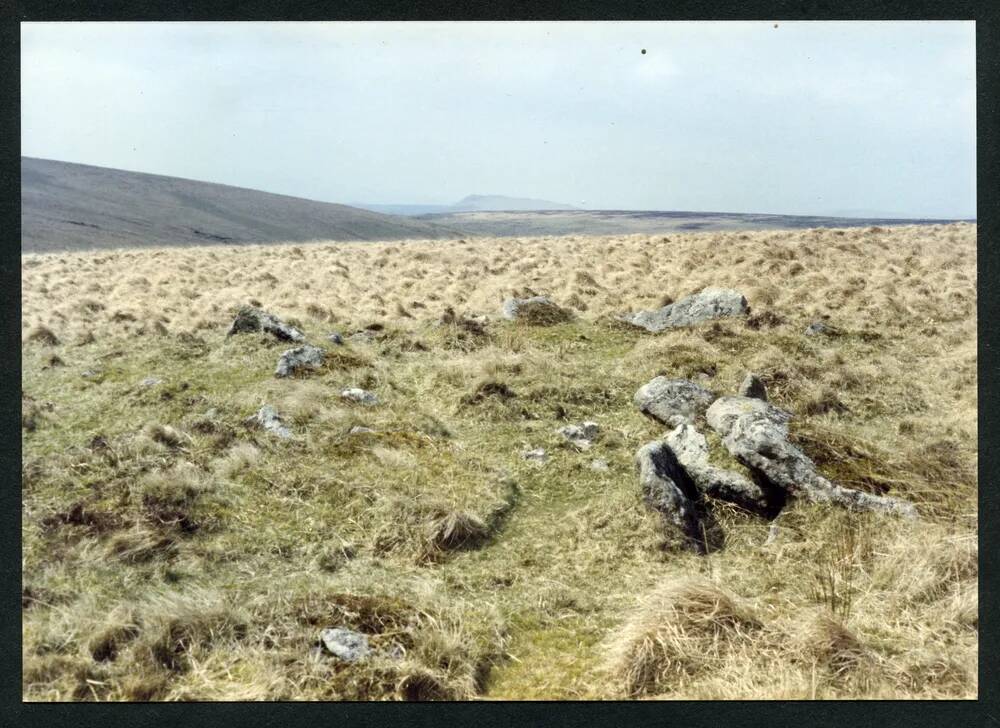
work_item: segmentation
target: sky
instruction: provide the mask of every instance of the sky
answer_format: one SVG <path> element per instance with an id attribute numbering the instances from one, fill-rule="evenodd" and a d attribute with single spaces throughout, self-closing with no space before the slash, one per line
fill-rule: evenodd
<path id="1" fill-rule="evenodd" d="M 975 23 L 962 21 L 778 22 L 76 23 L 23 23 L 21 27 L 22 155 L 237 185 L 329 202 L 381 204 L 450 204 L 472 193 L 540 198 L 588 208 L 967 218 L 976 216 Z"/>

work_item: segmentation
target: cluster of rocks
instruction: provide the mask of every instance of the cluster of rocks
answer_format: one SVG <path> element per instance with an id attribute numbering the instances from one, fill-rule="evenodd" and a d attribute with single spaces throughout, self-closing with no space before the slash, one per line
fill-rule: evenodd
<path id="1" fill-rule="evenodd" d="M 740 387 L 740 395 L 719 397 L 690 380 L 657 377 L 636 391 L 634 402 L 642 413 L 671 428 L 664 438 L 646 444 L 636 452 L 635 464 L 644 498 L 649 506 L 660 512 L 669 528 L 677 529 L 691 548 L 705 552 L 705 497 L 729 501 L 757 515 L 773 519 L 790 499 L 914 518 L 917 514 L 913 505 L 905 501 L 842 487 L 821 476 L 812 460 L 788 439 L 788 424 L 793 415 L 769 403 L 763 381 L 749 373 Z M 697 428 L 705 424 L 717 434 L 728 453 L 748 470 L 749 476 L 711 463 L 707 439 Z"/>
<path id="2" fill-rule="evenodd" d="M 302 345 L 283 351 L 279 357 L 274 376 L 284 378 L 319 369 L 324 365 L 326 353 L 322 348 L 305 342 L 305 334 L 297 328 L 288 324 L 273 314 L 252 306 L 245 306 L 239 310 L 227 333 L 227 337 L 242 333 L 263 332 L 274 336 L 277 340 L 296 342 Z M 280 416 L 272 406 L 266 405 L 248 419 L 248 424 L 260 427 L 281 438 L 291 437 L 291 431 L 283 424 Z M 380 402 L 374 393 L 358 388 L 345 388 L 340 395 L 343 400 L 373 407 Z M 337 346 L 344 345 L 344 338 L 338 331 L 327 335 L 328 341 Z M 146 386 L 147 380 L 141 383 Z"/>

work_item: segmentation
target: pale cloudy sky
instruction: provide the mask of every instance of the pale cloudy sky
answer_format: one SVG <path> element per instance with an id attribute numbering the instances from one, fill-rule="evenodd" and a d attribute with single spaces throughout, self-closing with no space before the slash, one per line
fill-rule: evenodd
<path id="1" fill-rule="evenodd" d="M 692 23 L 671 22 L 603 23 L 22 23 L 22 154 L 225 183 L 334 202 L 447 204 L 473 193 L 536 197 L 594 208 L 833 214 L 850 211 L 933 217 L 975 217 L 975 26 L 972 22 Z"/>

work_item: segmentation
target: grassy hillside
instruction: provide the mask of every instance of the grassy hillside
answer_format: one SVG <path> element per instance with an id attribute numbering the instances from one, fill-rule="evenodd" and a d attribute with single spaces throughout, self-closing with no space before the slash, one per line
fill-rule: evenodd
<path id="1" fill-rule="evenodd" d="M 968 698 L 977 696 L 977 549 L 976 226 L 959 225 L 863 229 L 440 242 L 184 248 L 23 256 L 23 691 L 27 700 L 570 698 Z M 748 369 L 763 376 L 773 402 L 795 413 L 791 434 L 826 474 L 847 486 L 909 498 L 922 514 L 916 522 L 793 504 L 772 524 L 719 502 L 713 509 L 726 534 L 726 545 L 702 557 L 678 548 L 642 500 L 631 458 L 639 446 L 666 433 L 631 404 L 634 390 L 659 373 L 693 378 L 720 393 L 733 393 Z M 653 335 L 615 325 L 609 314 L 675 299 L 709 285 L 738 287 L 751 303 L 751 316 Z M 225 337 L 236 308 L 251 301 L 295 324 L 330 354 L 323 370 L 292 380 L 271 376 L 284 344 L 259 333 Z M 545 293 L 578 314 L 571 323 L 538 327 L 499 320 L 500 299 L 514 293 Z M 351 666 L 312 652 L 322 629 L 337 625 L 363 631 L 384 655 Z M 584 420 L 595 420 L 603 431 L 591 451 L 576 451 L 555 430 Z M 244 424 L 264 403 L 275 406 L 294 436 L 286 440 Z M 348 385 L 372 390 L 381 402 L 369 408 L 340 399 Z M 804 336 L 806 325 L 825 315 L 839 336 Z M 521 453 L 541 446 L 550 456 L 544 464 L 523 459 Z M 325 340 L 335 330 L 348 339 L 342 347 Z"/>
<path id="2" fill-rule="evenodd" d="M 429 222 L 382 214 L 347 206 L 192 180 L 48 160 L 21 157 L 22 210 L 22 252 L 128 247 L 142 247 L 325 240 L 385 240 L 415 238 L 458 238 L 459 233 Z"/>

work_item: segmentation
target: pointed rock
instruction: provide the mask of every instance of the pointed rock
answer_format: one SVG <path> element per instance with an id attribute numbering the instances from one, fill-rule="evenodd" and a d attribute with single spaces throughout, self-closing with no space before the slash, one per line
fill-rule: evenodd
<path id="1" fill-rule="evenodd" d="M 682 536 L 687 547 L 699 553 L 705 553 L 705 547 L 700 518 L 694 501 L 691 496 L 689 480 L 670 447 L 663 441 L 653 441 L 640 448 L 635 455 L 635 463 L 644 500 L 647 505 L 660 513 L 666 526 L 679 532 Z"/>

